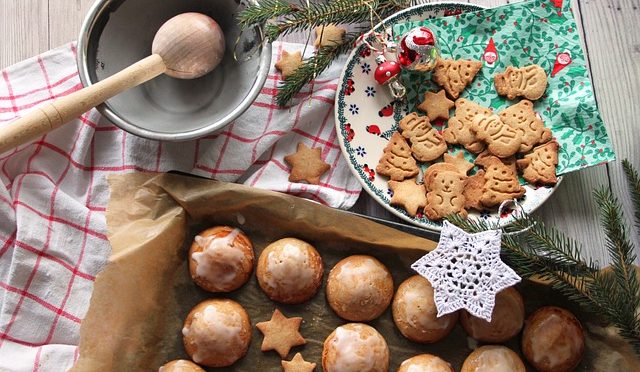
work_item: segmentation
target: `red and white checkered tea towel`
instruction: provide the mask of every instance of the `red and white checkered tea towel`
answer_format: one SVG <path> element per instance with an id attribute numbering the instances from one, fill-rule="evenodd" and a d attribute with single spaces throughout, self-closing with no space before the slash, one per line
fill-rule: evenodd
<path id="1" fill-rule="evenodd" d="M 63 371 L 73 364 L 79 336 L 79 324 L 87 310 L 95 276 L 107 261 L 110 247 L 105 235 L 106 228 L 104 214 L 109 194 L 106 179 L 109 174 L 137 171 L 162 172 L 176 170 L 226 181 L 238 181 L 249 185 L 303 196 L 337 208 L 348 208 L 354 204 L 361 189 L 341 155 L 335 132 L 333 111 L 334 97 L 343 60 L 332 66 L 298 96 L 298 104 L 286 109 L 277 108 L 275 95 L 281 76 L 273 68 L 258 98 L 244 115 L 219 133 L 195 141 L 179 143 L 158 142 L 139 138 L 123 131 L 108 122 L 94 109 L 80 118 L 50 133 L 34 143 L 0 155 L 0 370 Z M 81 87 L 75 63 L 75 44 L 70 44 L 0 71 L 0 126 L 9 125 L 11 121 L 37 104 L 71 93 Z M 318 186 L 288 182 L 289 169 L 282 159 L 285 155 L 295 152 L 297 143 L 301 141 L 312 147 L 321 147 L 323 159 L 332 166 Z M 274 43 L 272 62 L 277 61 L 282 51 L 300 50 L 304 47 L 298 44 Z"/>

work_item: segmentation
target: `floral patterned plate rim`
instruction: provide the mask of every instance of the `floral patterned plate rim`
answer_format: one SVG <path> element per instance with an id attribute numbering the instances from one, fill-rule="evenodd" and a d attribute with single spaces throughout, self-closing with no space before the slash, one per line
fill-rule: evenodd
<path id="1" fill-rule="evenodd" d="M 335 108 L 336 131 L 342 152 L 352 172 L 374 200 L 395 215 L 408 222 L 431 231 L 439 232 L 443 226 L 441 222 L 428 220 L 422 213 L 412 218 L 402 207 L 390 206 L 390 200 L 392 193 L 387 184 L 388 178 L 376 174 L 375 168 L 392 133 L 397 130 L 397 122 L 406 114 L 407 106 L 395 103 L 386 86 L 379 86 L 372 75 L 376 67 L 375 56 L 364 44 L 360 44 L 351 52 L 338 83 Z M 455 2 L 443 2 L 418 5 L 394 14 L 383 21 L 388 30 L 394 23 L 411 21 L 481 10 L 481 6 Z M 558 182 L 554 187 L 536 187 L 525 185 L 526 195 L 518 201 L 524 213 L 532 213 L 549 198 L 561 182 L 560 176 Z M 514 221 L 516 213 L 512 208 L 504 208 L 500 214 L 496 211 L 487 211 L 483 212 L 469 211 L 469 219 L 483 220 L 492 225 L 505 226 Z M 374 28 L 379 32 L 383 32 L 383 27 L 381 23 Z M 427 166 L 422 164 L 423 171 Z"/>

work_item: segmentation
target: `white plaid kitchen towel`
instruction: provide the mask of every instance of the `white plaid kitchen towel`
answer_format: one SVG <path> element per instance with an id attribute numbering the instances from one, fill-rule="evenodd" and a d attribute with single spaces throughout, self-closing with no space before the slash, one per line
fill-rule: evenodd
<path id="1" fill-rule="evenodd" d="M 73 365 L 79 336 L 79 325 L 87 310 L 95 276 L 105 264 L 110 253 L 104 215 L 109 195 L 106 179 L 109 174 L 138 171 L 162 172 L 176 170 L 226 181 L 238 181 L 248 185 L 299 195 L 336 208 L 349 208 L 354 204 L 361 190 L 359 183 L 351 174 L 340 151 L 334 126 L 333 104 L 340 72 L 345 60 L 343 56 L 297 96 L 295 105 L 282 109 L 275 102 L 276 89 L 282 77 L 272 68 L 261 94 L 246 113 L 220 133 L 190 142 L 171 143 L 146 140 L 124 132 L 107 121 L 95 110 L 29 144 L 0 156 L 0 371 L 62 371 Z M 75 44 L 69 44 L 0 71 L 0 126 L 10 125 L 11 121 L 38 104 L 70 93 L 81 88 L 75 62 Z M 322 159 L 331 165 L 318 186 L 288 182 L 289 169 L 282 157 L 295 151 L 298 141 L 322 149 Z M 282 51 L 302 50 L 301 44 L 274 43 L 272 63 L 278 60 Z"/>

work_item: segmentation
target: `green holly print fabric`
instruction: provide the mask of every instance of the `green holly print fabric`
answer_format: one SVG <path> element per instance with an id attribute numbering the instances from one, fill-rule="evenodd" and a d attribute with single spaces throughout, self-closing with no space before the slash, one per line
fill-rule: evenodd
<path id="1" fill-rule="evenodd" d="M 560 146 L 558 175 L 614 160 L 615 156 L 594 98 L 593 89 L 588 73 L 578 31 L 570 6 L 570 0 L 533 0 L 475 12 L 435 19 L 397 24 L 393 27 L 394 36 L 398 41 L 404 33 L 418 26 L 428 26 L 435 34 L 443 58 L 480 60 L 484 65 L 473 82 L 465 90 L 461 96 L 493 109 L 498 112 L 517 102 L 497 95 L 493 81 L 495 74 L 503 72 L 507 66 L 520 67 L 536 63 L 547 72 L 548 86 L 544 96 L 534 103 L 534 109 L 542 118 L 546 126 L 551 128 Z M 430 74 L 403 71 L 403 81 L 407 87 L 408 109 L 414 111 L 427 90 L 436 91 L 441 89 L 430 80 Z"/>

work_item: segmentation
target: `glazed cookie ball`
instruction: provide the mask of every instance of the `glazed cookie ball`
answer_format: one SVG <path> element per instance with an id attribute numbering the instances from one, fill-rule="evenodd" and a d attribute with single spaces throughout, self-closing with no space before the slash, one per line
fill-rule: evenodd
<path id="1" fill-rule="evenodd" d="M 337 263 L 331 271 L 327 280 L 326 294 L 329 305 L 340 317 L 350 321 L 370 321 L 380 316 L 390 304 L 393 294 L 393 280 L 390 272 L 382 263 L 373 257 L 364 255 L 355 255 L 346 258 Z"/>
<path id="2" fill-rule="evenodd" d="M 259 258 L 256 272 L 259 285 L 269 298 L 275 301 L 287 304 L 297 304 L 307 301 L 315 295 L 322 283 L 323 265 L 321 257 L 315 248 L 309 244 L 301 240 L 293 238 L 284 238 L 271 244 L 264 249 Z"/>
<path id="3" fill-rule="evenodd" d="M 454 372 L 454 370 L 450 364 L 442 359 L 434 355 L 428 354 L 421 354 L 406 360 L 402 362 L 397 372 L 412 372 L 416 371 L 425 372 Z"/>
<path id="4" fill-rule="evenodd" d="M 458 319 L 458 312 L 456 312 L 437 317 L 437 311 L 434 300 L 434 293 L 431 285 L 428 280 L 419 275 L 416 275 L 409 278 L 400 284 L 393 300 L 392 309 L 393 319 L 397 327 L 403 335 L 414 342 L 425 343 L 431 343 L 436 342 L 448 335 L 454 327 Z"/>
<path id="5" fill-rule="evenodd" d="M 223 299 L 210 299 L 202 302 L 194 307 L 187 316 L 182 330 L 184 346 L 187 353 L 196 363 L 211 367 L 222 367 L 231 365 L 246 354 L 251 340 L 252 328 L 248 315 L 241 305 L 231 300 Z"/>
<path id="6" fill-rule="evenodd" d="M 584 335 L 582 325 L 575 316 L 567 310 L 558 307 L 548 306 L 539 309 L 527 318 L 522 338 L 522 349 L 527 360 L 539 371 L 549 371 L 560 372 L 573 370 L 581 361 L 584 351 Z"/>
<path id="7" fill-rule="evenodd" d="M 466 358 L 460 372 L 525 372 L 526 370 L 524 363 L 516 353 L 507 347 L 495 345 L 487 345 L 478 348 Z"/>
<path id="8" fill-rule="evenodd" d="M 389 364 L 389 352 L 387 344 L 383 336 L 372 327 L 361 323 L 349 323 L 335 329 L 326 339 L 323 346 L 322 361 L 323 370 L 326 372 L 387 372 Z"/>
<path id="9" fill-rule="evenodd" d="M 517 335 L 523 327 L 525 312 L 524 305 L 522 297 L 514 287 L 510 287 L 503 290 L 496 295 L 495 303 L 490 322 L 472 315 L 465 311 L 461 312 L 460 319 L 462 326 L 469 335 L 475 339 L 480 341 L 492 343 L 501 343 L 506 341 Z"/>
<path id="10" fill-rule="evenodd" d="M 254 254 L 252 244 L 248 237 L 240 230 L 225 226 L 218 226 L 203 231 L 196 236 L 189 252 L 189 267 L 191 276 L 195 283 L 204 289 L 213 292 L 227 292 L 235 290 L 247 282 L 253 269 Z"/>
<path id="11" fill-rule="evenodd" d="M 159 368 L 158 372 L 206 372 L 201 367 L 194 363 L 190 361 L 181 359 L 182 360 L 177 360 L 171 361 L 165 364 Z"/>

